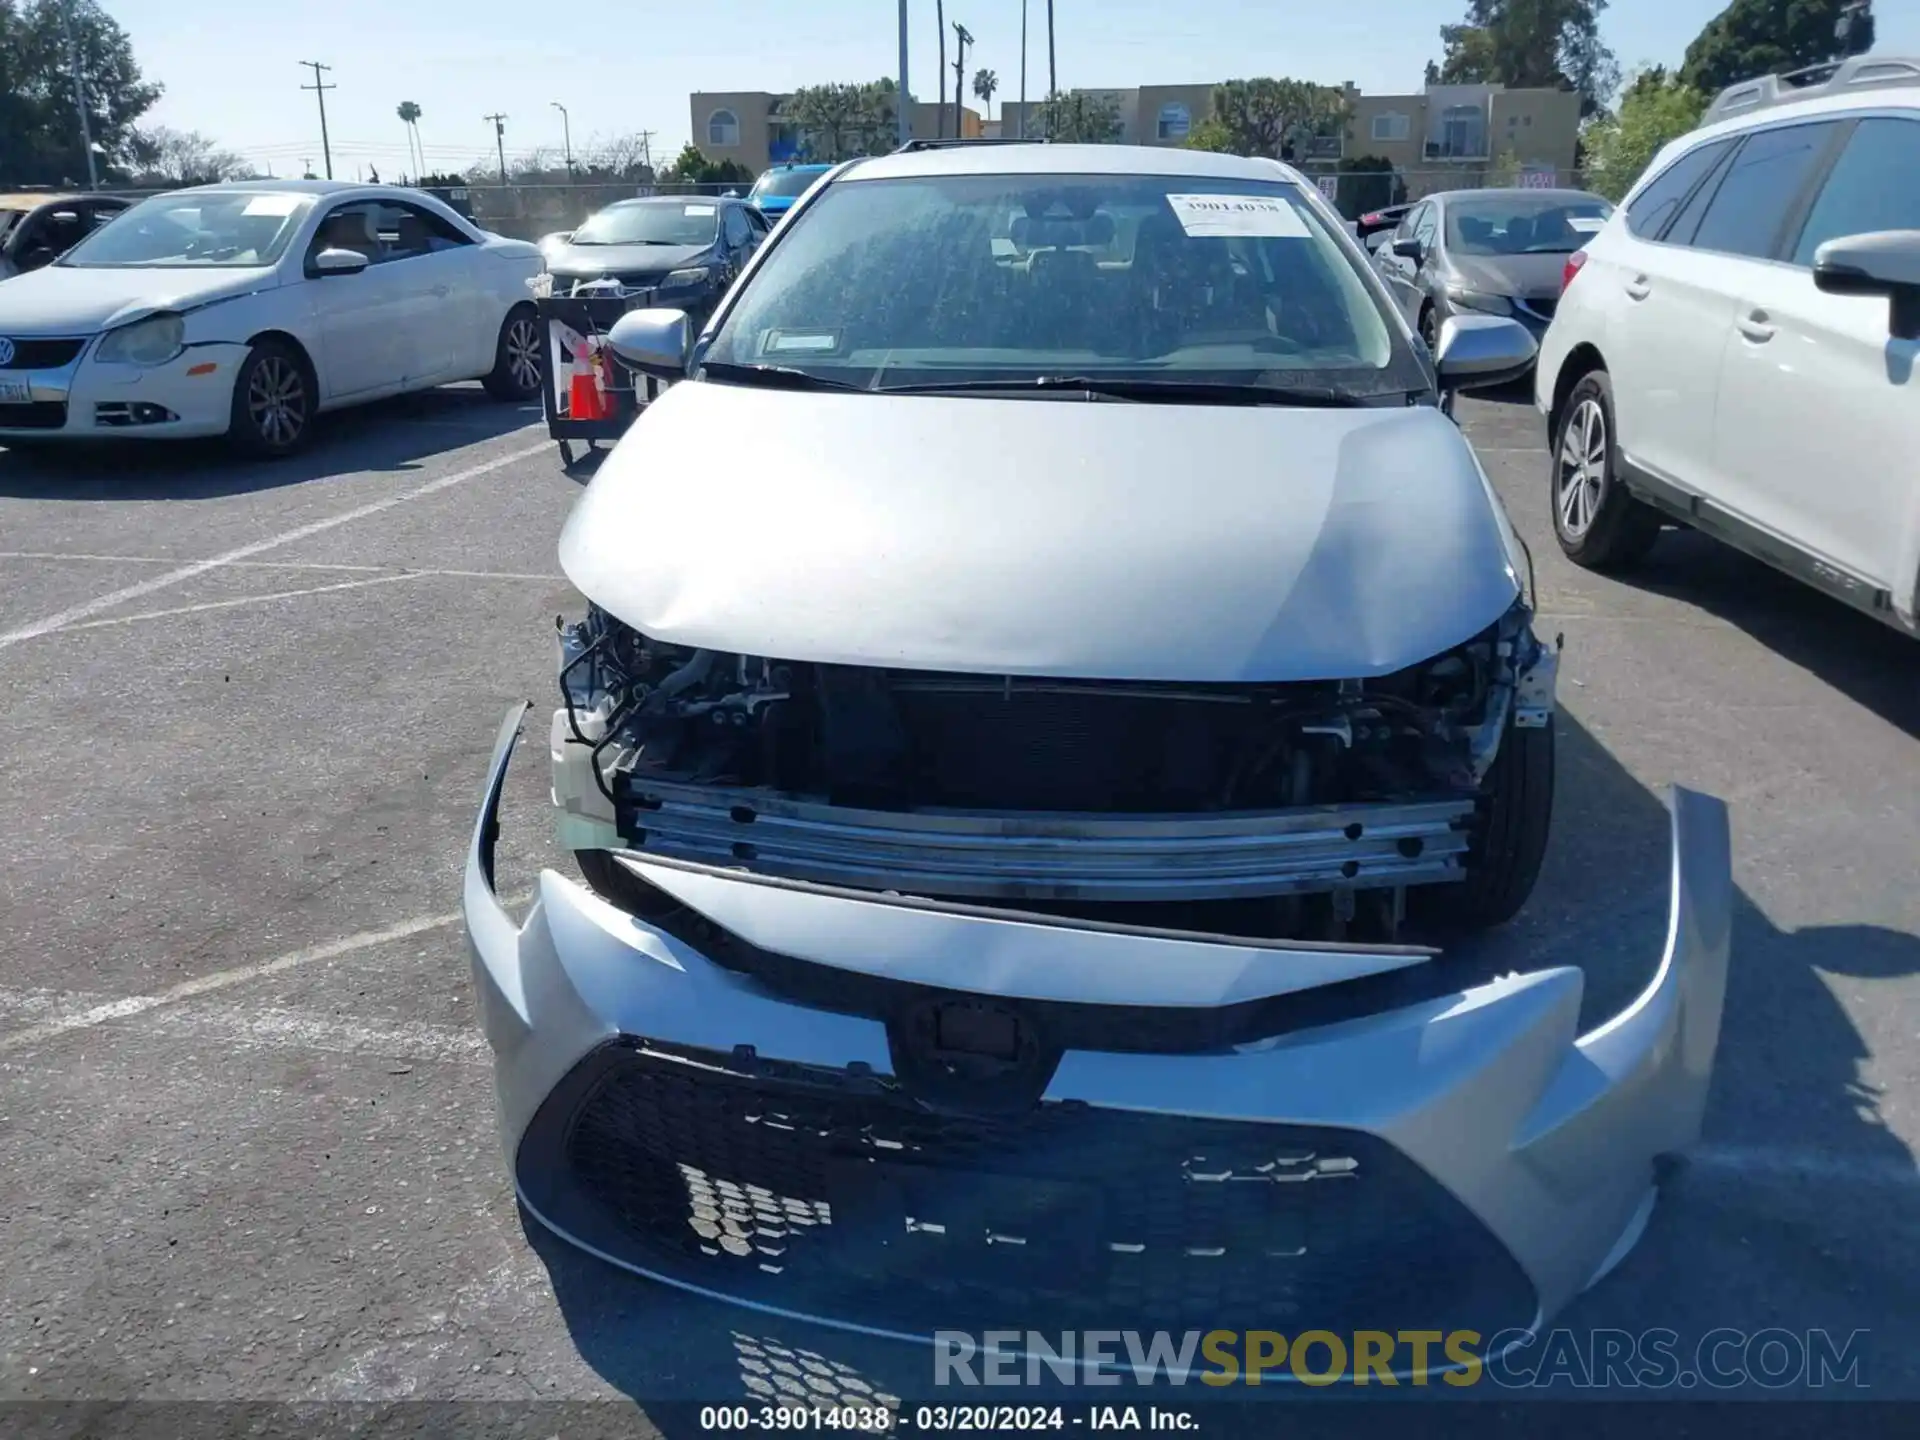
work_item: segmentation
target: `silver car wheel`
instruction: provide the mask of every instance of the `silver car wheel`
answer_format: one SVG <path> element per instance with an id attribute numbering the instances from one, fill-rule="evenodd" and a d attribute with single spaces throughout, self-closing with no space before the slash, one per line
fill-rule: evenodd
<path id="1" fill-rule="evenodd" d="M 509 322 L 505 338 L 505 344 L 508 369 L 512 382 L 523 391 L 537 391 L 540 383 L 539 343 L 538 327 L 533 317 L 519 316 Z"/>
<path id="2" fill-rule="evenodd" d="M 1561 533 L 1570 540 L 1579 541 L 1589 532 L 1600 510 L 1608 480 L 1606 416 L 1597 398 L 1583 398 L 1569 416 L 1564 428 L 1557 463 L 1556 510 Z"/>
<path id="3" fill-rule="evenodd" d="M 246 403 L 249 419 L 259 437 L 277 449 L 292 445 L 300 436 L 307 420 L 307 397 L 304 377 L 296 365 L 282 356 L 270 354 L 261 357 L 254 366 L 247 382 Z"/>

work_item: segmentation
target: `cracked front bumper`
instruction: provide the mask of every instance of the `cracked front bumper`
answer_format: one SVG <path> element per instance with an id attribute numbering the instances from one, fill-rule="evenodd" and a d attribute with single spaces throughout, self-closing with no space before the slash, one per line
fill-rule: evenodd
<path id="1" fill-rule="evenodd" d="M 713 942 L 697 945 L 626 913 L 551 870 L 524 925 L 504 911 L 492 878 L 500 794 L 524 710 L 503 724 L 466 869 L 464 906 L 476 991 L 494 1062 L 502 1139 L 522 1200 L 549 1228 L 616 1264 L 687 1289 L 846 1327 L 919 1338 L 971 1323 L 1242 1327 L 1265 1324 L 1483 1330 L 1536 1325 L 1619 1262 L 1652 1209 L 1655 1162 L 1697 1138 L 1717 1041 L 1727 972 L 1732 886 L 1726 809 L 1718 800 L 1676 788 L 1672 802 L 1672 900 L 1666 947 L 1651 983 L 1620 1015 L 1579 1034 L 1583 973 L 1574 963 L 1213 1048 L 1056 1048 L 1037 1101 L 991 1112 L 924 1100 L 900 1015 L 785 990 L 715 959 L 738 941 L 861 992 L 975 1001 L 1004 1010 L 1148 1017 L 1246 1004 L 1431 960 L 1418 953 L 1270 944 L 1057 922 L 844 892 L 686 864 L 641 872 L 701 917 Z"/>

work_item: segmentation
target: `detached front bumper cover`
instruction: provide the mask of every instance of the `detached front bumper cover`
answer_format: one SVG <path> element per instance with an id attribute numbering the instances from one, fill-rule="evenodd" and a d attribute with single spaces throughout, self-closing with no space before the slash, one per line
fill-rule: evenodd
<path id="1" fill-rule="evenodd" d="M 1144 1317 L 1147 1331 L 1197 1325 L 1535 1326 L 1620 1262 L 1653 1208 L 1655 1163 L 1698 1138 L 1719 1031 L 1727 972 L 1732 888 L 1727 812 L 1721 801 L 1676 787 L 1672 797 L 1672 900 L 1665 950 L 1650 984 L 1625 1010 L 1585 1035 L 1577 1031 L 1584 975 L 1571 963 L 1240 1045 L 1185 1053 L 1056 1048 L 1036 1099 L 995 1113 L 928 1099 L 901 1018 L 799 1001 L 547 870 L 523 926 L 503 909 L 492 878 L 500 794 L 525 707 L 502 726 L 466 869 L 464 905 L 476 990 L 495 1065 L 501 1135 L 522 1201 L 555 1232 L 617 1264 L 682 1288 L 852 1329 L 923 1339 L 975 1316 L 1018 1327 L 1055 1312 L 1088 1328 Z M 929 979 L 1000 1014 L 1039 1004 L 1128 1007 L 1134 1016 L 1240 1003 L 1427 959 L 1287 944 L 1253 951 L 1220 938 L 1077 926 L 764 881 L 738 871 L 625 861 L 722 932 L 854 985 L 924 993 Z M 905 1301 L 931 1303 L 923 1325 Z"/>

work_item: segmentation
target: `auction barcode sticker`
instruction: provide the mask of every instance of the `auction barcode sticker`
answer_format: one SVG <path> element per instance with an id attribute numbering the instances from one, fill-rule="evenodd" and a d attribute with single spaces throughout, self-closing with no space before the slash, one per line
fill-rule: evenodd
<path id="1" fill-rule="evenodd" d="M 1167 194 L 1167 201 L 1186 234 L 1193 237 L 1237 236 L 1307 238 L 1309 232 L 1303 219 L 1290 203 L 1280 197 L 1218 194 Z"/>

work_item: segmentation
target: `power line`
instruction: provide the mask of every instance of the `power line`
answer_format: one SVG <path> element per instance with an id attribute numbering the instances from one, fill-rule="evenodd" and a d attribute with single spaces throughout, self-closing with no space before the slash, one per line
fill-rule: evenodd
<path id="1" fill-rule="evenodd" d="M 302 67 L 312 69 L 315 77 L 314 85 L 301 85 L 302 90 L 314 90 L 318 102 L 326 175 L 329 180 L 334 179 L 324 97 L 326 91 L 338 87 L 323 81 L 323 72 L 330 72 L 331 67 L 317 62 L 298 62 Z"/>

